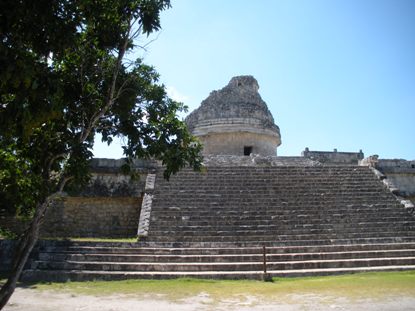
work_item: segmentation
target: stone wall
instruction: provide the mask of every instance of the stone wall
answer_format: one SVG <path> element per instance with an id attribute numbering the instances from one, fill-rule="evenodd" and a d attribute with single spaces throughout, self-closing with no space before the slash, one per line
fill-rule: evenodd
<path id="1" fill-rule="evenodd" d="M 91 197 L 79 196 L 77 197 L 69 196 L 63 198 L 53 206 L 49 207 L 42 224 L 40 233 L 40 237 L 47 238 L 84 237 L 100 237 L 125 238 L 135 236 L 137 231 L 141 206 L 142 197 L 114 197 L 106 196 Z M 27 222 L 14 216 L 2 214 L 0 217 L 0 228 L 11 232 L 16 235 L 21 234 L 27 225 Z"/>
<path id="2" fill-rule="evenodd" d="M 132 237 L 136 235 L 141 205 L 141 198 L 135 197 L 66 197 L 59 203 L 49 209 L 45 217 L 41 232 L 41 237 L 104 237 L 113 238 Z"/>
<path id="3" fill-rule="evenodd" d="M 13 240 L 4 240 L 0 239 L 0 275 L 4 275 L 8 272 L 9 272 L 12 266 L 12 262 L 16 245 L 17 242 Z"/>
<path id="4" fill-rule="evenodd" d="M 244 147 L 251 148 L 250 153 L 266 156 L 276 155 L 276 143 L 274 137 L 260 134 L 244 132 L 240 131 L 241 132 L 225 133 L 213 133 L 203 136 L 198 136 L 203 145 L 203 154 L 208 155 L 212 154 L 217 155 L 229 155 L 244 156 Z"/>
<path id="5" fill-rule="evenodd" d="M 139 178 L 133 179 L 128 175 L 120 173 L 121 167 L 125 163 L 123 159 L 103 159 L 97 158 L 92 160 L 91 166 L 92 174 L 90 183 L 79 192 L 71 193 L 55 206 L 49 209 L 42 227 L 41 237 L 98 237 L 119 238 L 135 236 L 137 231 L 142 200 L 146 180 L 147 172 L 153 170 L 156 165 L 155 162 L 139 160 L 134 161 L 133 167 L 139 174 Z"/>
<path id="6" fill-rule="evenodd" d="M 139 179 L 135 180 L 131 180 L 130 176 L 124 174 L 103 172 L 92 172 L 90 183 L 78 192 L 69 194 L 74 196 L 91 197 L 141 197 L 144 187 L 146 178 L 146 174 L 140 174 Z"/>
<path id="7" fill-rule="evenodd" d="M 376 168 L 384 174 L 387 178 L 390 184 L 399 190 L 399 194 L 415 203 L 415 160 L 411 161 L 404 160 L 400 159 L 379 159 L 376 164 Z"/>
<path id="8" fill-rule="evenodd" d="M 300 154 L 304 157 L 324 163 L 336 164 L 345 165 L 358 165 L 359 161 L 365 157 L 361 149 L 359 152 L 339 152 L 335 148 L 333 152 L 323 151 L 310 151 L 309 148 L 305 148 L 305 150 Z"/>
<path id="9" fill-rule="evenodd" d="M 137 171 L 139 178 L 133 179 L 128 175 L 121 173 L 122 166 L 126 163 L 124 159 L 114 159 L 96 158 L 91 161 L 91 182 L 77 193 L 71 193 L 55 206 L 49 209 L 42 227 L 41 237 L 97 237 L 122 238 L 135 236 L 137 231 L 142 200 L 147 173 L 157 167 L 157 162 L 135 159 L 132 166 Z"/>
<path id="10" fill-rule="evenodd" d="M 133 179 L 129 176 L 121 173 L 121 167 L 126 162 L 122 159 L 97 159 L 91 161 L 91 180 L 89 184 L 77 191 L 69 193 L 54 206 L 48 209 L 41 230 L 41 237 L 59 238 L 64 237 L 132 237 L 136 235 L 138 226 L 142 197 L 144 192 L 147 173 L 155 169 L 157 163 L 153 161 L 137 160 L 133 162 L 133 167 L 139 175 L 139 179 Z M 19 234 L 23 231 L 27 224 L 23 221 L 0 210 L 0 228 Z"/>

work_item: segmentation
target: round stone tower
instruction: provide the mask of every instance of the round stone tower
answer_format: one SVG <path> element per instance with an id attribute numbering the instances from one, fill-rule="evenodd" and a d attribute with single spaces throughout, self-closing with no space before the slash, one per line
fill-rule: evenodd
<path id="1" fill-rule="evenodd" d="M 231 79 L 228 85 L 219 91 L 214 91 L 202 102 L 200 107 L 193 111 L 185 120 L 192 134 L 199 138 L 204 146 L 203 153 L 214 155 L 248 155 L 252 153 L 264 156 L 275 156 L 277 153 L 277 148 L 281 143 L 280 131 L 278 126 L 274 123 L 274 119 L 267 106 L 258 93 L 259 85 L 255 78 L 251 76 L 238 76 Z"/>

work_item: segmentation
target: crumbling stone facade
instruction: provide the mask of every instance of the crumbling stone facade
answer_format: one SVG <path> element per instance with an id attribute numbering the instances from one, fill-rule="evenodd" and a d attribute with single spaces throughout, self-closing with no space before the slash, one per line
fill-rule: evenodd
<path id="1" fill-rule="evenodd" d="M 67 197 L 48 210 L 41 232 L 41 237 L 100 237 L 117 238 L 134 237 L 136 233 L 142 198 L 140 197 Z"/>
<path id="2" fill-rule="evenodd" d="M 361 149 L 359 152 L 338 152 L 337 149 L 334 149 L 333 152 L 325 151 L 311 151 L 307 146 L 304 151 L 300 154 L 304 157 L 317 161 L 321 163 L 325 163 L 343 165 L 358 165 L 360 160 L 364 159 L 364 154 Z"/>
<path id="3" fill-rule="evenodd" d="M 209 96 L 202 102 L 200 107 L 194 111 L 186 118 L 186 122 L 192 134 L 198 137 L 204 146 L 203 153 L 206 155 L 242 155 L 258 154 L 264 156 L 275 156 L 277 153 L 277 148 L 281 143 L 281 139 L 279 127 L 275 123 L 273 117 L 258 92 L 259 86 L 255 78 L 251 76 L 239 76 L 231 79 L 228 85 L 220 90 L 211 92 Z"/>
<path id="4" fill-rule="evenodd" d="M 373 155 L 359 161 L 359 165 L 364 166 L 369 166 L 378 179 L 382 180 L 384 185 L 385 185 L 405 207 L 415 211 L 415 161 L 409 161 L 401 159 L 379 159 L 377 155 Z"/>
<path id="5" fill-rule="evenodd" d="M 40 233 L 41 237 L 46 238 L 90 237 L 122 238 L 135 236 L 137 232 L 137 225 L 139 220 L 147 174 L 155 169 L 157 163 L 153 161 L 136 160 L 132 167 L 139 172 L 139 179 L 133 179 L 128 175 L 121 173 L 121 167 L 125 163 L 123 159 L 93 159 L 91 163 L 91 171 L 92 177 L 90 183 L 78 192 L 67 194 L 47 210 Z M 0 213 L 0 227 L 19 235 L 26 226 L 26 222 L 13 216 Z"/>
<path id="6" fill-rule="evenodd" d="M 133 179 L 128 175 L 122 173 L 121 168 L 124 163 L 123 159 L 93 159 L 91 166 L 92 175 L 91 182 L 80 193 L 71 194 L 64 198 L 53 207 L 48 210 L 41 233 L 42 237 L 108 237 L 112 238 L 121 237 L 132 237 L 136 235 L 144 192 L 147 174 L 156 168 L 157 163 L 153 161 L 136 160 L 132 167 L 139 172 L 139 179 Z"/>
<path id="7" fill-rule="evenodd" d="M 375 164 L 376 169 L 383 173 L 386 177 L 389 187 L 396 189 L 396 194 L 404 198 L 411 200 L 415 205 L 415 161 L 409 161 L 401 159 L 378 159 Z"/>

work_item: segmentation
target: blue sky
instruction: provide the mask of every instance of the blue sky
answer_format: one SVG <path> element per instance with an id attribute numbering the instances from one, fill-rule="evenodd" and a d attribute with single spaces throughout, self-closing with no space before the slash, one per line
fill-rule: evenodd
<path id="1" fill-rule="evenodd" d="M 198 107 L 211 91 L 224 87 L 234 75 L 253 75 L 259 82 L 261 96 L 268 106 L 281 130 L 282 144 L 278 150 L 278 155 L 291 156 L 299 155 L 306 146 L 313 150 L 363 151 L 366 156 L 377 154 L 382 158 L 398 158 L 415 159 L 415 0 L 337 0 L 172 0 L 172 8 L 162 14 L 162 30 L 143 55 L 146 63 L 154 65 L 173 98 L 183 101 L 192 110 Z M 98 143 L 94 150 L 96 157 L 121 157 L 122 153 L 118 142 L 109 147 Z"/>

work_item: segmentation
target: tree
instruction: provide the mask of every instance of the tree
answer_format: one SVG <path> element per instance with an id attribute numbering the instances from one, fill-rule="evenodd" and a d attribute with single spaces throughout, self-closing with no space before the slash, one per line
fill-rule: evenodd
<path id="1" fill-rule="evenodd" d="M 0 310 L 5 305 L 12 294 L 29 255 L 38 237 L 39 227 L 46 210 L 61 194 L 64 189 L 88 182 L 88 170 L 95 136 L 98 132 L 109 145 L 115 137 L 123 136 L 127 139 L 123 150 L 129 164 L 134 157 L 155 158 L 162 161 L 165 167 L 164 174 L 166 178 L 186 165 L 198 170 L 201 164 L 200 145 L 189 133 L 183 121 L 178 119 L 177 113 L 186 109 L 184 105 L 168 98 L 164 86 L 158 83 L 159 77 L 153 67 L 144 64 L 140 59 L 131 61 L 126 58 L 136 47 L 134 39 L 140 35 L 147 35 L 160 29 L 160 12 L 170 7 L 170 0 L 19 0 L 5 0 L 0 3 L 0 133 L 0 204 L 11 212 L 32 215 L 32 220 L 18 245 L 11 275 L 0 291 Z"/>

